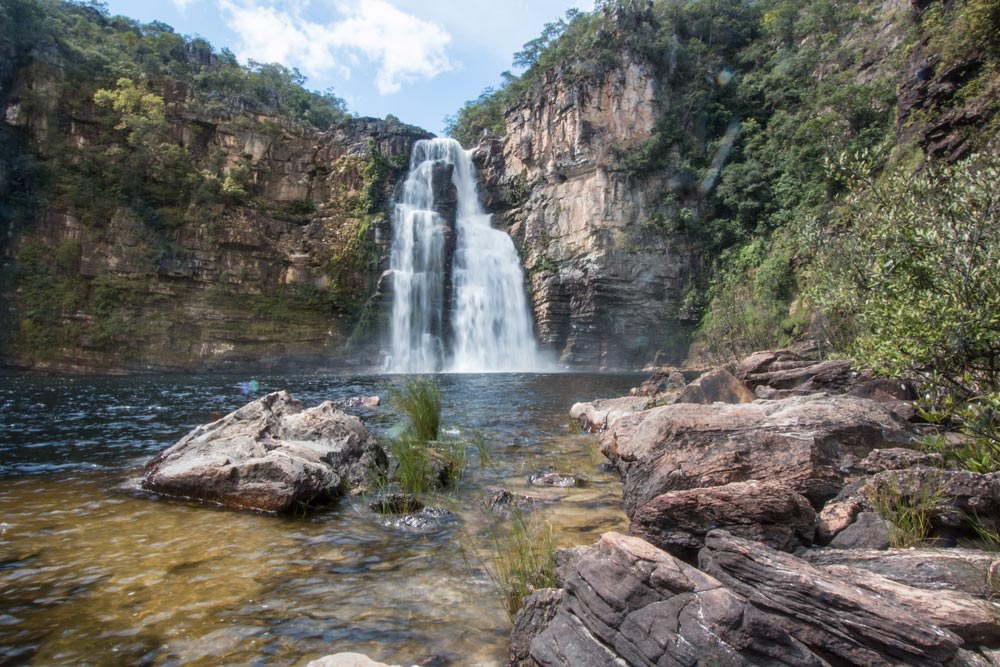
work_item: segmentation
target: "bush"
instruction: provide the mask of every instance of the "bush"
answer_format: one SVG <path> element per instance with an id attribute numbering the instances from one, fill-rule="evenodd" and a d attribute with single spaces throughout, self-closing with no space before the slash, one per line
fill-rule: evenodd
<path id="1" fill-rule="evenodd" d="M 1000 180 L 1000 155 L 975 158 L 951 167 L 928 166 L 919 174 L 897 171 L 876 182 L 862 175 L 845 207 L 846 226 L 826 248 L 815 265 L 815 282 L 810 295 L 816 304 L 856 323 L 858 336 L 850 350 L 863 362 L 888 375 L 921 379 L 931 392 L 932 400 L 952 396 L 958 403 L 1000 390 L 1000 249 L 1000 197 L 996 185 Z"/>

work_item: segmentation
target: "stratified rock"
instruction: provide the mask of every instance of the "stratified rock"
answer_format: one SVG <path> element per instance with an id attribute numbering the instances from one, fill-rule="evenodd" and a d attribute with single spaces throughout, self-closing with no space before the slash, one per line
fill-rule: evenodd
<path id="1" fill-rule="evenodd" d="M 874 512 L 864 511 L 858 514 L 853 522 L 838 532 L 829 544 L 832 549 L 887 549 L 890 545 L 890 530 L 888 524 Z"/>
<path id="2" fill-rule="evenodd" d="M 788 395 L 822 391 L 838 393 L 846 389 L 852 382 L 851 362 L 847 360 L 818 361 L 801 356 L 789 350 L 769 350 L 755 353 L 738 364 L 735 376 L 752 389 L 762 386 L 785 391 L 777 398 L 782 398 Z"/>
<path id="3" fill-rule="evenodd" d="M 355 418 L 340 411 L 329 401 L 308 410 L 283 390 L 265 396 L 212 423 L 198 427 L 146 465 L 141 487 L 163 495 L 204 500 L 229 507 L 281 513 L 327 501 L 361 486 L 371 473 L 386 466 L 386 455 L 369 431 Z"/>
<path id="4" fill-rule="evenodd" d="M 389 665 L 379 662 L 373 660 L 364 655 L 356 653 L 339 653 L 337 654 L 329 655 L 310 662 L 305 667 L 400 667 L 397 665 Z"/>
<path id="5" fill-rule="evenodd" d="M 722 528 L 736 535 L 762 542 L 777 549 L 791 551 L 802 545 L 811 543 L 816 529 L 816 512 L 805 498 L 780 482 L 734 482 L 723 486 L 667 492 L 638 507 L 632 514 L 630 532 L 681 558 L 692 559 L 703 545 L 705 535 L 713 529 Z"/>
<path id="6" fill-rule="evenodd" d="M 508 667 L 533 667 L 535 663 L 530 659 L 530 652 L 531 644 L 535 637 L 542 632 L 558 612 L 562 598 L 562 589 L 545 588 L 534 591 L 525 599 L 521 608 L 517 613 L 510 638 L 510 643 Z"/>
<path id="7" fill-rule="evenodd" d="M 997 555 L 974 549 L 945 549 L 922 548 L 916 549 L 863 550 L 809 549 L 802 557 L 817 566 L 844 565 L 873 572 L 891 580 L 911 586 L 931 590 L 952 590 L 987 599 L 995 597 L 1000 583 L 1000 559 Z"/>
<path id="8" fill-rule="evenodd" d="M 608 399 L 600 399 L 586 403 L 575 403 L 570 410 L 570 418 L 578 423 L 583 430 L 591 433 L 602 432 L 619 417 L 647 409 L 653 404 L 653 398 L 640 396 Z"/>
<path id="9" fill-rule="evenodd" d="M 624 504 L 628 515 L 654 498 L 670 491 L 717 486 L 754 479 L 781 481 L 809 499 L 815 508 L 838 493 L 855 465 L 875 448 L 906 444 L 912 437 L 911 427 L 874 401 L 849 397 L 818 395 L 734 405 L 673 404 L 621 417 L 601 436 L 600 450 L 615 463 L 623 477 Z"/>
<path id="10" fill-rule="evenodd" d="M 565 584 L 562 607 L 545 630 L 531 644 L 531 658 L 541 667 L 603 667 L 671 665 L 750 665 L 767 655 L 769 664 L 820 667 L 823 663 L 792 638 L 766 625 L 766 619 L 742 597 L 725 588 L 718 581 L 636 537 L 607 532 L 595 546 L 585 549 L 572 565 Z"/>
<path id="11" fill-rule="evenodd" d="M 874 474 L 888 470 L 904 470 L 919 466 L 940 466 L 942 459 L 941 455 L 936 453 L 927 453 L 912 449 L 894 448 L 873 450 L 860 464 L 861 471 L 867 474 Z"/>
<path id="12" fill-rule="evenodd" d="M 701 376 L 682 389 L 672 403 L 696 403 L 700 404 L 725 403 L 748 403 L 755 400 L 755 395 L 739 380 L 724 368 L 718 368 Z"/>
<path id="13" fill-rule="evenodd" d="M 849 568 L 826 570 L 812 566 L 802 559 L 770 549 L 758 543 L 734 537 L 722 531 L 716 531 L 706 536 L 706 546 L 699 556 L 699 567 L 766 615 L 772 631 L 787 635 L 817 655 L 824 656 L 829 664 L 862 665 L 947 665 L 963 643 L 958 635 L 933 624 L 954 611 L 976 612 L 974 620 L 955 616 L 949 622 L 967 636 L 974 636 L 980 631 L 983 617 L 993 616 L 993 608 L 980 606 L 972 597 L 937 599 L 923 590 L 904 586 L 872 574 L 850 574 Z"/>

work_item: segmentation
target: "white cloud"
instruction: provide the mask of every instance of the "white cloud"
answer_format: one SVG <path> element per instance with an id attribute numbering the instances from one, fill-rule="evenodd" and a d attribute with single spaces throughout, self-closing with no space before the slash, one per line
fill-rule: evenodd
<path id="1" fill-rule="evenodd" d="M 238 50 L 242 56 L 264 62 L 276 62 L 297 67 L 307 75 L 321 75 L 335 69 L 347 78 L 362 57 L 377 65 L 375 84 L 382 95 L 398 91 L 402 84 L 421 78 L 432 78 L 453 68 L 445 50 L 451 39 L 450 34 L 438 25 L 402 11 L 386 0 L 356 0 L 338 6 L 339 19 L 326 23 L 319 23 L 304 17 L 299 9 L 264 3 L 259 0 L 218 0 L 228 24 L 237 34 L 241 43 Z"/>
<path id="2" fill-rule="evenodd" d="M 191 5 L 199 0 L 171 0 L 172 4 L 175 6 L 178 11 L 182 13 Z"/>

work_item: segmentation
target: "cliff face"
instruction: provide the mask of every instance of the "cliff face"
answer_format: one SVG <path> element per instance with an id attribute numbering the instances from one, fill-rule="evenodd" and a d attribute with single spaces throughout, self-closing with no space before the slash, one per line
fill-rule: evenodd
<path id="1" fill-rule="evenodd" d="M 156 224 L 124 206 L 97 220 L 89 210 L 48 201 L 26 225 L 0 244 L 8 278 L 2 286 L 7 334 L 0 361 L 16 366 L 59 371 L 99 371 L 238 369 L 294 365 L 327 366 L 346 362 L 345 344 L 354 333 L 351 361 L 368 361 L 375 350 L 375 322 L 362 320 L 364 302 L 385 266 L 390 235 L 387 208 L 393 186 L 405 171 L 411 145 L 428 133 L 392 120 L 349 118 L 325 133 L 278 117 L 244 114 L 206 115 L 188 105 L 182 95 L 166 96 L 172 141 L 187 150 L 196 166 L 226 175 L 231 194 L 185 211 L 178 224 Z M 45 162 L 43 143 L 59 113 L 33 115 L 24 111 L 17 92 L 37 83 L 23 79 L 7 99 L 2 113 L 9 131 L 21 133 Z M 85 115 L 57 120 L 71 145 L 86 145 L 96 139 Z"/>
<path id="2" fill-rule="evenodd" d="M 631 62 L 594 82 L 576 84 L 556 73 L 550 74 L 536 96 L 506 112 L 507 133 L 503 140 L 490 140 L 480 144 L 475 155 L 483 184 L 485 205 L 496 214 L 495 221 L 512 235 L 524 258 L 540 342 L 558 353 L 561 362 L 572 365 L 607 367 L 631 367 L 650 361 L 655 350 L 669 350 L 687 325 L 682 303 L 698 262 L 698 254 L 682 233 L 661 229 L 671 215 L 675 177 L 667 171 L 636 177 L 620 167 L 622 158 L 651 136 L 660 113 L 655 78 L 645 66 Z"/>

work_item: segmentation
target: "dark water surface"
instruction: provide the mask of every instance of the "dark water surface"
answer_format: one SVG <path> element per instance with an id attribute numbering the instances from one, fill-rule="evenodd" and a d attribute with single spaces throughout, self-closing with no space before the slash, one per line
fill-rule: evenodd
<path id="1" fill-rule="evenodd" d="M 456 513 L 458 520 L 426 533 L 384 527 L 360 499 L 346 499 L 306 518 L 290 519 L 219 510 L 213 507 L 144 498 L 126 490 L 142 463 L 195 427 L 251 401 L 240 385 L 256 378 L 262 393 L 286 388 L 309 407 L 327 399 L 385 393 L 400 377 L 311 375 L 241 377 L 212 375 L 79 378 L 0 374 L 0 665 L 300 665 L 327 653 L 357 650 L 389 663 L 450 665 L 503 665 L 509 622 L 474 553 L 485 545 L 484 487 L 497 484 L 550 500 L 538 511 L 553 526 L 559 545 L 591 543 L 601 532 L 624 527 L 617 476 L 603 471 L 595 437 L 570 433 L 566 411 L 575 401 L 622 394 L 642 378 L 636 375 L 512 374 L 439 376 L 444 400 L 443 429 L 457 438 L 481 432 L 494 457 L 493 469 L 470 468 L 458 489 L 431 501 Z M 585 476 L 591 483 L 580 489 L 527 488 L 526 476 L 547 469 Z M 388 432 L 399 420 L 389 404 L 363 416 L 377 434 Z"/>

